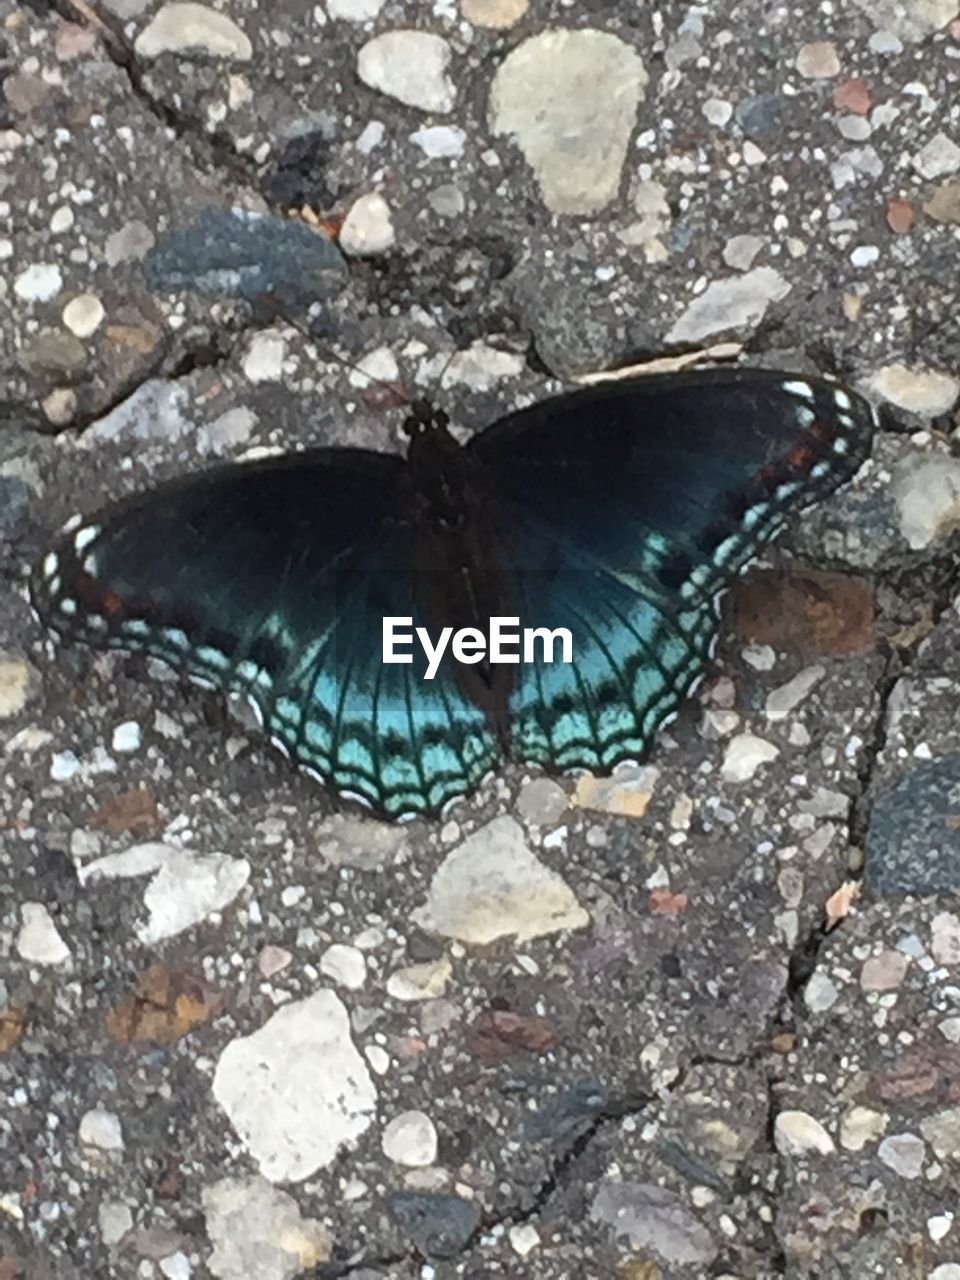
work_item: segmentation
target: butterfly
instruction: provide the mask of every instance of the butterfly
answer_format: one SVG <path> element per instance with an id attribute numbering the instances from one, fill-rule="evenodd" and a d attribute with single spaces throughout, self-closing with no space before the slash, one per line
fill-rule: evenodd
<path id="1" fill-rule="evenodd" d="M 64 641 L 151 654 L 202 686 L 246 697 L 276 747 L 334 791 L 394 819 L 437 813 L 507 759 L 552 771 L 608 771 L 623 759 L 639 759 L 702 675 L 718 632 L 717 598 L 789 516 L 851 479 L 868 453 L 877 417 L 868 402 L 835 381 L 755 369 L 713 368 L 611 382 L 563 394 L 509 414 L 460 445 L 442 415 L 420 410 L 409 418 L 407 458 L 352 448 L 324 448 L 204 470 L 70 521 L 33 571 L 30 597 L 40 620 Z M 511 617 L 530 627 L 569 632 L 572 661 L 549 661 L 545 643 L 526 662 L 460 661 L 448 648 L 430 680 L 426 653 L 413 644 L 406 662 L 384 662 L 383 619 L 399 618 L 435 637 L 446 626 L 486 631 L 495 617 Z"/>

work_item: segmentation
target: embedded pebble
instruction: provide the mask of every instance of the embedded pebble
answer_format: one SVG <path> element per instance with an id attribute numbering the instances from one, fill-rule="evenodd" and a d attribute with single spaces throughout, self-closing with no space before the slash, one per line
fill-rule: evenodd
<path id="1" fill-rule="evenodd" d="M 513 1249 L 522 1258 L 527 1256 L 540 1245 L 541 1238 L 537 1228 L 531 1223 L 521 1223 L 511 1227 L 508 1232 L 508 1238 Z"/>
<path id="2" fill-rule="evenodd" d="M 525 356 L 497 349 L 479 339 L 465 349 L 455 353 L 447 363 L 441 378 L 441 386 L 447 388 L 459 385 L 465 386 L 474 391 L 489 391 L 505 380 L 519 376 L 526 366 Z"/>
<path id="3" fill-rule="evenodd" d="M 371 256 L 386 252 L 395 242 L 395 233 L 390 208 L 386 200 L 378 193 L 368 193 L 357 199 L 349 209 L 339 234 L 339 244 L 345 254 L 356 257 Z"/>
<path id="4" fill-rule="evenodd" d="M 589 924 L 589 917 L 560 876 L 539 861 L 527 846 L 522 827 L 512 818 L 505 816 L 492 820 L 447 855 L 433 877 L 425 904 L 412 913 L 413 921 L 425 930 L 468 943 L 485 944 L 503 936 L 515 935 L 522 941 L 568 929 L 579 929 Z"/>
<path id="5" fill-rule="evenodd" d="M 944 911 L 938 913 L 931 922 L 931 953 L 939 965 L 960 965 L 960 917 L 950 912 Z"/>
<path id="6" fill-rule="evenodd" d="M 195 428 L 183 412 L 189 400 L 184 386 L 175 380 L 150 378 L 113 410 L 87 427 L 81 438 L 83 448 L 104 441 L 125 439 L 174 441 L 193 432 Z"/>
<path id="7" fill-rule="evenodd" d="M 359 990 L 364 986 L 366 979 L 366 962 L 362 952 L 353 946 L 342 944 L 332 944 L 321 956 L 319 964 L 320 971 L 326 976 L 349 990 Z"/>
<path id="8" fill-rule="evenodd" d="M 81 1144 L 94 1147 L 106 1151 L 123 1151 L 124 1145 L 121 1122 L 116 1114 L 106 1109 L 96 1108 L 85 1112 L 80 1121 L 78 1134 Z"/>
<path id="9" fill-rule="evenodd" d="M 388 1122 L 382 1133 L 381 1148 L 389 1160 L 404 1167 L 418 1168 L 432 1165 L 436 1159 L 438 1147 L 437 1133 L 431 1118 L 422 1111 L 412 1110 L 396 1116 Z"/>
<path id="10" fill-rule="evenodd" d="M 860 981 L 861 988 L 865 991 L 884 991 L 898 988 L 902 984 L 909 962 L 909 957 L 897 950 L 885 950 L 866 960 L 861 970 Z"/>
<path id="11" fill-rule="evenodd" d="M 608 777 L 598 777 L 589 773 L 580 774 L 570 805 L 579 808 L 640 818 L 645 813 L 653 796 L 661 772 L 654 766 L 627 765 L 621 767 Z"/>
<path id="12" fill-rule="evenodd" d="M 63 288 L 63 278 L 59 267 L 54 264 L 35 263 L 19 274 L 14 281 L 14 292 L 19 299 L 28 302 L 46 302 L 55 297 Z"/>
<path id="13" fill-rule="evenodd" d="M 840 1145 L 846 1150 L 856 1152 L 882 1137 L 889 1124 L 889 1117 L 882 1113 L 860 1105 L 852 1107 L 841 1119 L 839 1133 Z"/>
<path id="14" fill-rule="evenodd" d="M 615 197 L 638 106 L 648 80 L 637 49 L 609 33 L 585 28 L 581 30 L 547 30 L 522 42 L 507 55 L 494 75 L 490 98 L 490 127 L 495 134 L 511 134 L 537 178 L 545 204 L 554 214 L 589 215 L 599 212 Z"/>
<path id="15" fill-rule="evenodd" d="M 813 42 L 801 46 L 796 59 L 796 67 L 799 74 L 806 79 L 823 79 L 832 78 L 840 74 L 841 66 L 836 48 L 831 42 Z"/>
<path id="16" fill-rule="evenodd" d="M 521 788 L 518 796 L 517 807 L 520 816 L 527 822 L 535 826 L 546 826 L 558 821 L 567 809 L 569 801 L 566 793 L 561 786 L 550 778 L 536 778 L 524 784 Z"/>
<path id="17" fill-rule="evenodd" d="M 960 809 L 960 754 L 948 754 L 933 761 L 917 760 L 892 788 L 879 791 L 874 803 L 867 834 L 865 872 L 869 884 L 878 894 L 926 893 L 952 891 L 960 887 L 960 830 L 950 820 Z"/>
<path id="18" fill-rule="evenodd" d="M 810 1153 L 825 1155 L 832 1154 L 835 1150 L 834 1142 L 821 1123 L 808 1113 L 801 1110 L 784 1110 L 777 1115 L 774 1126 L 774 1139 L 777 1150 L 784 1156 L 800 1156 Z"/>
<path id="19" fill-rule="evenodd" d="M 960 459 L 940 454 L 913 453 L 907 456 L 895 466 L 888 492 L 896 506 L 901 534 L 913 550 L 920 550 L 930 547 L 948 537 L 960 523 Z"/>
<path id="20" fill-rule="evenodd" d="M 68 750 L 55 754 L 52 758 L 50 768 L 50 778 L 54 781 L 67 781 L 79 774 L 81 767 L 79 759 L 74 752 Z"/>
<path id="21" fill-rule="evenodd" d="M 879 30 L 874 34 L 884 38 L 878 41 L 871 37 L 870 46 L 875 52 L 894 54 L 903 51 L 901 42 L 918 43 L 947 25 L 957 14 L 956 0 L 909 0 L 909 4 L 901 0 L 854 0 L 855 4 Z"/>
<path id="22" fill-rule="evenodd" d="M 275 330 L 266 330 L 254 335 L 243 360 L 243 371 L 247 378 L 254 383 L 280 380 L 283 372 L 283 363 L 286 352 L 286 342 L 283 336 Z"/>
<path id="23" fill-rule="evenodd" d="M 34 680 L 31 669 L 24 660 L 7 657 L 0 652 L 0 720 L 9 719 L 19 714 L 26 706 L 34 689 Z"/>
<path id="24" fill-rule="evenodd" d="M 140 261 L 155 245 L 155 236 L 146 224 L 139 220 L 131 220 L 107 237 L 104 248 L 107 264 L 112 267 L 127 261 Z"/>
<path id="25" fill-rule="evenodd" d="M 45 416 L 50 424 L 56 426 L 64 426 L 69 424 L 75 416 L 77 407 L 77 397 L 73 389 L 68 387 L 56 388 L 43 399 L 42 406 Z"/>
<path id="26" fill-rule="evenodd" d="M 920 366 L 908 366 L 901 362 L 893 362 L 876 370 L 864 383 L 865 391 L 911 413 L 933 417 L 949 412 L 960 396 L 960 379 L 943 371 Z"/>
<path id="27" fill-rule="evenodd" d="M 70 301 L 62 311 L 62 318 L 65 325 L 77 338 L 89 338 L 100 326 L 105 316 L 105 310 L 99 298 L 92 294 L 81 294 Z"/>
<path id="28" fill-rule="evenodd" d="M 506 29 L 512 27 L 525 16 L 529 8 L 529 0 L 461 0 L 460 9 L 462 17 L 471 25 L 489 29 Z"/>
<path id="29" fill-rule="evenodd" d="M 373 21 L 379 14 L 385 0 L 327 0 L 327 11 L 330 18 L 349 21 L 361 24 Z"/>
<path id="30" fill-rule="evenodd" d="M 424 126 L 410 135 L 410 140 L 430 158 L 459 158 L 463 153 L 466 135 L 462 129 L 452 126 Z"/>
<path id="31" fill-rule="evenodd" d="M 21 923 L 15 942 L 17 954 L 28 963 L 44 965 L 59 965 L 70 957 L 71 951 L 61 936 L 46 905 L 38 902 L 25 902 L 20 907 Z"/>
<path id="32" fill-rule="evenodd" d="M 148 945 L 180 933 L 226 907 L 240 893 L 250 877 L 250 864 L 246 859 L 231 857 L 222 853 L 202 854 L 159 842 L 147 842 L 118 853 L 108 854 L 84 865 L 79 872 L 82 885 L 100 876 L 108 878 L 152 876 L 144 892 L 144 904 L 150 913 L 147 922 L 137 927 L 137 936 Z"/>
<path id="33" fill-rule="evenodd" d="M 934 135 L 912 158 L 912 166 L 920 176 L 928 180 L 933 180 L 951 175 L 960 170 L 960 146 L 941 131 Z"/>
<path id="34" fill-rule="evenodd" d="M 919 1177 L 922 1172 L 925 1155 L 925 1144 L 919 1136 L 909 1133 L 901 1133 L 888 1136 L 881 1141 L 876 1154 L 881 1162 L 900 1176 L 909 1180 Z"/>
<path id="35" fill-rule="evenodd" d="M 206 1262 L 212 1274 L 222 1280 L 289 1280 L 329 1260 L 333 1249 L 333 1240 L 328 1230 L 316 1219 L 302 1217 L 296 1200 L 260 1176 L 227 1177 L 202 1189 L 201 1196 L 207 1234 L 214 1249 Z"/>
<path id="36" fill-rule="evenodd" d="M 672 343 L 695 342 L 714 334 L 737 329 L 751 330 L 761 321 L 769 305 L 786 297 L 792 286 L 772 267 L 757 267 L 742 275 L 711 282 L 703 292 L 691 302 L 685 311 L 669 330 L 665 340 Z"/>
<path id="37" fill-rule="evenodd" d="M 448 958 L 444 956 L 435 961 L 427 961 L 394 971 L 387 979 L 386 987 L 387 993 L 391 998 L 405 1002 L 419 1001 L 433 999 L 443 995 L 452 972 L 452 966 Z"/>
<path id="38" fill-rule="evenodd" d="M 733 105 L 729 101 L 715 98 L 709 98 L 701 105 L 701 111 L 708 122 L 718 127 L 724 127 L 733 116 Z"/>
<path id="39" fill-rule="evenodd" d="M 765 717 L 770 722 L 779 722 L 787 718 L 825 676 L 826 671 L 823 666 L 815 665 L 801 671 L 789 681 L 768 694 L 765 704 Z"/>
<path id="40" fill-rule="evenodd" d="M 730 783 L 743 783 L 752 779 L 759 768 L 777 758 L 780 754 L 779 747 L 749 732 L 745 732 L 731 739 L 727 745 L 720 770 L 723 780 Z"/>
<path id="41" fill-rule="evenodd" d="M 935 221 L 946 224 L 960 224 L 960 180 L 941 184 L 936 188 L 924 206 L 924 212 Z"/>
<path id="42" fill-rule="evenodd" d="M 607 1224 L 616 1237 L 626 1236 L 634 1249 L 653 1252 L 663 1260 L 676 1266 L 698 1266 L 698 1274 L 716 1255 L 717 1247 L 706 1227 L 692 1214 L 677 1192 L 652 1184 L 620 1181 L 602 1181 L 590 1206 L 590 1220 Z"/>
<path id="43" fill-rule="evenodd" d="M 136 38 L 134 48 L 137 55 L 146 59 L 154 59 L 164 53 L 197 54 L 212 58 L 239 61 L 249 61 L 253 55 L 252 43 L 238 25 L 227 15 L 205 5 L 187 0 L 172 0 L 162 6 L 152 20 Z"/>
<path id="44" fill-rule="evenodd" d="M 135 721 L 129 721 L 115 727 L 111 740 L 111 750 L 120 753 L 126 753 L 138 751 L 142 743 L 142 732 L 139 724 Z"/>
<path id="45" fill-rule="evenodd" d="M 750 270 L 757 256 L 762 250 L 766 242 L 763 236 L 745 234 L 740 234 L 729 238 L 726 243 L 722 252 L 723 262 L 733 269 L 743 272 Z"/>
<path id="46" fill-rule="evenodd" d="M 133 1226 L 133 1216 L 129 1207 L 121 1201 L 112 1200 L 101 1203 L 98 1208 L 98 1223 L 102 1240 L 108 1246 L 118 1243 Z"/>
<path id="47" fill-rule="evenodd" d="M 929 1143 L 937 1157 L 942 1160 L 956 1160 L 960 1155 L 960 1106 L 953 1105 L 939 1110 L 921 1120 L 920 1128 L 924 1138 Z"/>
<path id="48" fill-rule="evenodd" d="M 341 1147 L 356 1140 L 372 1123 L 378 1094 L 362 1057 L 351 1040 L 348 1012 L 334 992 L 322 988 L 307 998 L 281 1006 L 256 1032 L 230 1041 L 219 1057 L 213 1081 L 213 1092 L 262 1174 L 272 1182 L 301 1181 L 333 1163 Z"/>
<path id="49" fill-rule="evenodd" d="M 62 205 L 56 209 L 51 216 L 48 224 L 51 234 L 58 235 L 70 230 L 74 223 L 75 217 L 73 210 L 69 205 Z"/>
<path id="50" fill-rule="evenodd" d="M 453 109 L 456 99 L 456 90 L 448 74 L 451 52 L 449 44 L 440 36 L 426 32 L 400 29 L 378 34 L 364 44 L 358 54 L 357 71 L 360 78 L 367 86 L 412 107 L 435 114 L 446 114 Z"/>
<path id="51" fill-rule="evenodd" d="M 809 979 L 804 989 L 804 1002 L 811 1013 L 825 1012 L 834 1005 L 839 995 L 837 988 L 831 979 L 820 970 L 816 970 Z"/>

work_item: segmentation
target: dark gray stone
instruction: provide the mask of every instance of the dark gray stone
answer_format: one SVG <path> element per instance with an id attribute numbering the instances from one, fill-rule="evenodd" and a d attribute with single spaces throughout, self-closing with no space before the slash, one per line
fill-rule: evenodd
<path id="1" fill-rule="evenodd" d="M 227 210 L 211 206 L 188 228 L 171 233 L 148 254 L 142 267 L 150 288 L 160 291 L 188 287 L 208 296 L 243 298 L 255 302 L 266 293 L 288 307 L 305 308 L 315 301 L 339 292 L 348 277 L 346 263 L 333 241 L 298 221 L 236 209 Z"/>
<path id="2" fill-rule="evenodd" d="M 894 787 L 877 798 L 871 818 L 866 847 L 866 879 L 875 892 L 882 895 L 935 893 L 960 887 L 960 774 L 960 754 L 951 754 L 934 761 L 916 763 Z"/>
<path id="3" fill-rule="evenodd" d="M 481 1213 L 478 1206 L 455 1195 L 435 1193 L 396 1192 L 389 1199 L 388 1207 L 392 1216 L 407 1233 L 417 1250 L 427 1258 L 453 1258 L 462 1251 L 480 1224 Z"/>

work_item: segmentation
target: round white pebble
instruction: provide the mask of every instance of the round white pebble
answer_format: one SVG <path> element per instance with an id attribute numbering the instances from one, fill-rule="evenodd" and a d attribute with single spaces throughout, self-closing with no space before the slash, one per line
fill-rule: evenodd
<path id="1" fill-rule="evenodd" d="M 382 1150 L 389 1160 L 397 1164 L 412 1168 L 429 1166 L 435 1161 L 437 1153 L 437 1134 L 431 1119 L 423 1111 L 412 1110 L 397 1115 L 384 1128 L 381 1141 Z"/>
<path id="2" fill-rule="evenodd" d="M 65 326 L 77 337 L 86 338 L 92 335 L 99 327 L 105 316 L 104 308 L 99 298 L 95 295 L 87 293 L 79 295 L 70 301 L 64 308 L 62 315 Z"/>

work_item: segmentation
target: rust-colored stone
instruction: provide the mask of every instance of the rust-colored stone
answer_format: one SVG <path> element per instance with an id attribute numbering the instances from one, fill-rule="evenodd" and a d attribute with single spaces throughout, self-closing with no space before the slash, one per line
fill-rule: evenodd
<path id="1" fill-rule="evenodd" d="M 804 656 L 853 654 L 868 651 L 875 645 L 875 600 L 870 586 L 863 579 L 838 573 L 807 570 L 771 571 L 756 572 L 735 584 L 731 592 L 732 615 L 737 633 L 745 642 L 769 644 L 777 649 Z"/>

